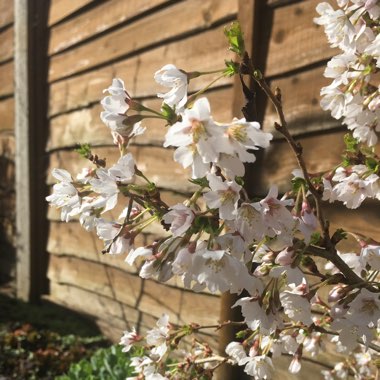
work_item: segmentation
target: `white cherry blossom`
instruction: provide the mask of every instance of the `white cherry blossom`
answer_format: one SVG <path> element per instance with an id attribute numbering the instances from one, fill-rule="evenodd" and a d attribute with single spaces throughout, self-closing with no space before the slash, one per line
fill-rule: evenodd
<path id="1" fill-rule="evenodd" d="M 156 82 L 163 86 L 171 88 L 171 90 L 165 94 L 161 93 L 158 94 L 158 97 L 163 98 L 165 103 L 172 107 L 175 106 L 177 110 L 181 110 L 185 105 L 187 101 L 188 78 L 186 73 L 184 71 L 177 69 L 175 65 L 171 64 L 167 64 L 155 73 L 154 78 Z"/>

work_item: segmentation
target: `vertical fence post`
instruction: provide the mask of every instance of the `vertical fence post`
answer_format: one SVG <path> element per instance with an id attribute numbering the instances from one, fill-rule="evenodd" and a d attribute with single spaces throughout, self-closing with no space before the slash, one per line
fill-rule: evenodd
<path id="1" fill-rule="evenodd" d="M 26 301 L 38 301 L 40 295 L 46 291 L 47 285 L 46 275 L 47 257 L 45 252 L 46 236 L 45 208 L 44 203 L 45 191 L 44 150 L 46 138 L 46 111 L 47 97 L 46 66 L 47 32 L 46 20 L 50 2 L 46 0 L 14 0 L 14 25 L 15 35 L 14 39 L 15 127 L 16 154 L 15 158 L 16 170 L 16 246 L 17 252 L 16 275 L 16 291 L 17 297 Z"/>
<path id="2" fill-rule="evenodd" d="M 239 0 L 239 7 L 238 20 L 242 28 L 245 39 L 246 48 L 253 60 L 254 64 L 264 58 L 259 56 L 259 42 L 260 20 L 263 16 L 264 7 L 266 6 L 266 0 Z M 235 304 L 238 299 L 237 295 L 226 292 L 221 297 L 221 304 L 220 321 L 233 320 L 243 320 L 239 308 L 230 308 Z M 218 379 L 223 380 L 231 379 L 232 380 L 240 380 L 251 378 L 243 372 L 243 367 L 233 366 L 224 364 L 220 369 L 218 373 Z M 234 89 L 233 109 L 235 117 L 241 115 L 241 109 L 245 104 L 243 93 L 241 87 L 240 79 L 235 76 Z M 227 344 L 235 339 L 236 327 L 232 326 L 226 326 L 220 330 L 219 341 L 219 348 L 220 354 L 224 355 L 225 348 Z M 252 89 L 253 81 L 247 81 L 247 85 Z M 259 114 L 261 110 L 256 110 Z"/>

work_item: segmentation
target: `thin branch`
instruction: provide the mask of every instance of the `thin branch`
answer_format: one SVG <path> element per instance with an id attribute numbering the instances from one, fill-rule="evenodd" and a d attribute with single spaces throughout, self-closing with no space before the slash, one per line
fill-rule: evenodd
<path id="1" fill-rule="evenodd" d="M 211 362 L 216 362 L 233 364 L 234 362 L 233 360 L 228 358 L 229 357 L 218 356 L 220 355 L 215 355 L 213 356 L 201 359 L 197 359 L 193 361 L 190 362 L 192 364 L 203 364 Z M 189 361 L 182 361 L 184 362 L 173 363 L 166 366 L 171 367 L 181 366 L 189 364 L 189 363 Z"/>
<path id="2" fill-rule="evenodd" d="M 362 279 L 354 272 L 351 269 L 337 253 L 335 246 L 331 239 L 329 232 L 329 224 L 323 214 L 321 202 L 322 202 L 322 197 L 320 193 L 315 187 L 311 181 L 303 156 L 303 149 L 301 144 L 295 141 L 289 131 L 283 109 L 281 99 L 281 94 L 279 89 L 277 89 L 275 94 L 268 85 L 260 73 L 255 73 L 254 71 L 253 77 L 271 101 L 275 108 L 281 124 L 275 123 L 275 127 L 284 137 L 290 146 L 296 156 L 297 162 L 302 171 L 304 178 L 315 201 L 318 221 L 321 227 L 326 249 L 321 249 L 318 251 L 318 255 L 332 262 L 342 273 L 346 278 L 350 284 L 362 283 Z"/>

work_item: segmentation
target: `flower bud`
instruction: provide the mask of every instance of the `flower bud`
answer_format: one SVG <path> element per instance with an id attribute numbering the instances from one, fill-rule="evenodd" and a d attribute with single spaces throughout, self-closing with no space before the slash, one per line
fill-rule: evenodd
<path id="1" fill-rule="evenodd" d="M 345 296 L 347 292 L 346 287 L 341 285 L 336 285 L 329 293 L 328 298 L 328 302 L 336 302 L 340 300 Z"/>

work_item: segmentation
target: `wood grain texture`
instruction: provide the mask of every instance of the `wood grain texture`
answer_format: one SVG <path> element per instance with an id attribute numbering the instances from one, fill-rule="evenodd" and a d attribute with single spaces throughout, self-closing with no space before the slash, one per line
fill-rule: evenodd
<path id="1" fill-rule="evenodd" d="M 107 34 L 74 49 L 52 57 L 50 61 L 49 72 L 49 81 L 53 81 L 90 68 L 129 54 L 141 49 L 190 32 L 204 30 L 217 21 L 237 14 L 237 1 L 201 0 L 193 0 L 179 3 L 152 14 L 128 25 Z"/>
<path id="2" fill-rule="evenodd" d="M 53 54 L 68 48 L 73 45 L 83 41 L 87 39 L 127 21 L 145 12 L 168 2 L 168 0 L 142 0 L 136 1 L 114 0 L 100 4 L 84 13 L 80 14 L 69 19 L 65 22 L 57 25 L 51 28 L 48 53 Z"/>
<path id="3" fill-rule="evenodd" d="M 76 77 L 54 83 L 50 86 L 49 114 L 52 115 L 88 105 L 98 101 L 103 97 L 103 89 L 108 88 L 114 77 L 122 78 L 129 93 L 134 97 L 143 97 L 156 96 L 157 92 L 161 92 L 163 88 L 156 83 L 153 78 L 155 72 L 165 64 L 169 62 L 184 70 L 193 71 L 191 70 L 208 71 L 223 68 L 225 59 L 230 59 L 234 56 L 226 51 L 225 37 L 219 28 L 174 43 L 170 43 L 125 60 L 84 74 Z M 191 81 L 190 91 L 197 91 L 211 82 L 217 75 L 206 75 Z M 217 82 L 218 86 L 232 83 L 231 78 L 224 78 Z"/>
<path id="4" fill-rule="evenodd" d="M 141 261 L 132 266 L 128 265 L 125 261 L 126 254 L 118 255 L 102 254 L 103 244 L 95 232 L 89 232 L 80 226 L 79 222 L 75 221 L 68 223 L 51 221 L 48 239 L 47 251 L 52 255 L 59 256 L 71 257 L 121 269 L 125 272 L 136 274 L 139 272 Z M 157 234 L 147 233 L 138 234 L 134 242 L 136 247 L 149 245 L 163 236 L 162 228 L 158 230 L 158 223 L 156 228 Z M 174 277 L 167 282 L 168 285 L 183 289 L 184 288 L 182 280 L 178 277 Z M 209 293 L 206 289 L 203 293 Z"/>
<path id="5" fill-rule="evenodd" d="M 273 27 L 267 30 L 263 29 L 262 37 L 265 41 L 269 41 L 268 52 L 264 72 L 267 77 L 284 73 L 288 71 L 297 69 L 321 60 L 329 58 L 337 53 L 337 49 L 331 49 L 327 43 L 327 39 L 322 28 L 313 22 L 313 18 L 318 16 L 315 9 L 320 0 L 309 0 L 276 8 L 273 11 Z"/>
<path id="6" fill-rule="evenodd" d="M 110 131 L 102 122 L 99 115 L 103 110 L 102 106 L 99 104 L 94 106 L 77 111 L 68 113 L 52 118 L 50 124 L 50 137 L 47 146 L 47 150 L 65 147 L 72 147 L 78 143 L 89 143 L 95 145 L 106 144 L 113 145 L 113 140 Z M 226 107 L 226 103 L 231 99 L 233 91 L 232 87 L 211 90 L 207 95 L 210 102 L 213 116 L 215 120 L 226 122 L 232 121 L 233 116 L 230 107 Z M 147 128 L 146 132 L 134 140 L 138 144 L 149 144 L 161 147 L 168 129 L 165 125 L 165 121 L 154 119 L 145 119 L 142 124 Z M 144 105 L 152 109 L 159 111 L 162 103 L 162 99 L 143 100 Z"/>
<path id="7" fill-rule="evenodd" d="M 156 324 L 158 317 L 153 316 L 149 313 L 141 311 L 107 297 L 92 292 L 78 287 L 51 282 L 51 294 L 45 298 L 52 302 L 68 307 L 86 315 L 94 320 L 104 335 L 110 339 L 115 343 L 119 343 L 123 330 L 131 331 L 134 326 L 139 334 L 145 334 L 147 330 L 152 329 Z M 201 340 L 208 343 L 214 350 L 217 345 L 217 339 L 215 335 L 202 334 L 195 334 Z M 181 343 L 181 347 L 188 350 L 190 347 L 191 339 L 186 339 Z M 175 323 L 171 319 L 170 323 Z"/>
<path id="8" fill-rule="evenodd" d="M 262 174 L 260 178 L 250 178 L 250 181 L 254 183 L 260 182 L 260 189 L 259 194 L 265 195 L 269 187 L 273 184 L 277 184 L 282 194 L 290 189 L 290 180 L 292 177 L 291 171 L 298 167 L 295 157 L 288 144 L 283 140 L 273 142 L 269 148 L 265 151 L 262 163 Z M 317 136 L 304 136 L 297 139 L 304 148 L 304 158 L 306 162 L 309 173 L 316 173 L 321 171 L 328 170 L 341 162 L 341 155 L 344 148 L 343 136 L 344 132 L 334 132 L 334 133 L 315 135 Z"/>
<path id="9" fill-rule="evenodd" d="M 79 287 L 110 298 L 153 316 L 160 317 L 164 309 L 168 313 L 172 322 L 176 324 L 189 323 L 196 319 L 198 323 L 203 324 L 216 323 L 219 301 L 217 296 L 196 293 L 165 285 L 152 280 L 144 280 L 137 276 L 112 267 L 71 257 L 65 257 L 51 256 L 48 275 L 50 280 L 59 283 Z"/>
<path id="10" fill-rule="evenodd" d="M 4 27 L 9 24 L 13 23 L 14 15 L 14 6 L 13 1 L 9 0 L 0 0 L 0 28 Z"/>
<path id="11" fill-rule="evenodd" d="M 13 58 L 14 52 L 14 30 L 13 26 L 12 26 L 0 32 L 0 63 L 4 61 L 6 61 L 12 58 Z"/>
<path id="12" fill-rule="evenodd" d="M 14 97 L 4 99 L 0 100 L 0 113 L 1 117 L 0 126 L 0 131 L 10 131 L 14 130 L 14 112 L 15 106 Z"/>
<path id="13" fill-rule="evenodd" d="M 0 65 L 0 96 L 4 96 L 13 94 L 14 90 L 14 66 L 13 61 Z"/>
<path id="14" fill-rule="evenodd" d="M 320 106 L 320 91 L 322 87 L 328 85 L 331 81 L 323 77 L 324 66 L 318 66 L 318 67 L 299 72 L 300 73 L 280 77 L 271 81 L 270 85 L 273 90 L 277 87 L 281 89 L 284 113 L 290 130 L 293 135 L 297 135 L 324 130 L 338 126 L 340 122 L 332 118 L 329 112 L 323 111 Z M 273 133 L 277 139 L 279 135 L 274 129 L 274 121 L 279 122 L 277 114 L 274 107 L 270 101 L 267 101 L 264 117 L 264 129 Z"/>
<path id="15" fill-rule="evenodd" d="M 80 9 L 81 8 L 90 3 L 97 0 L 51 0 L 50 5 L 48 21 L 48 25 L 50 26 L 54 24 Z"/>

